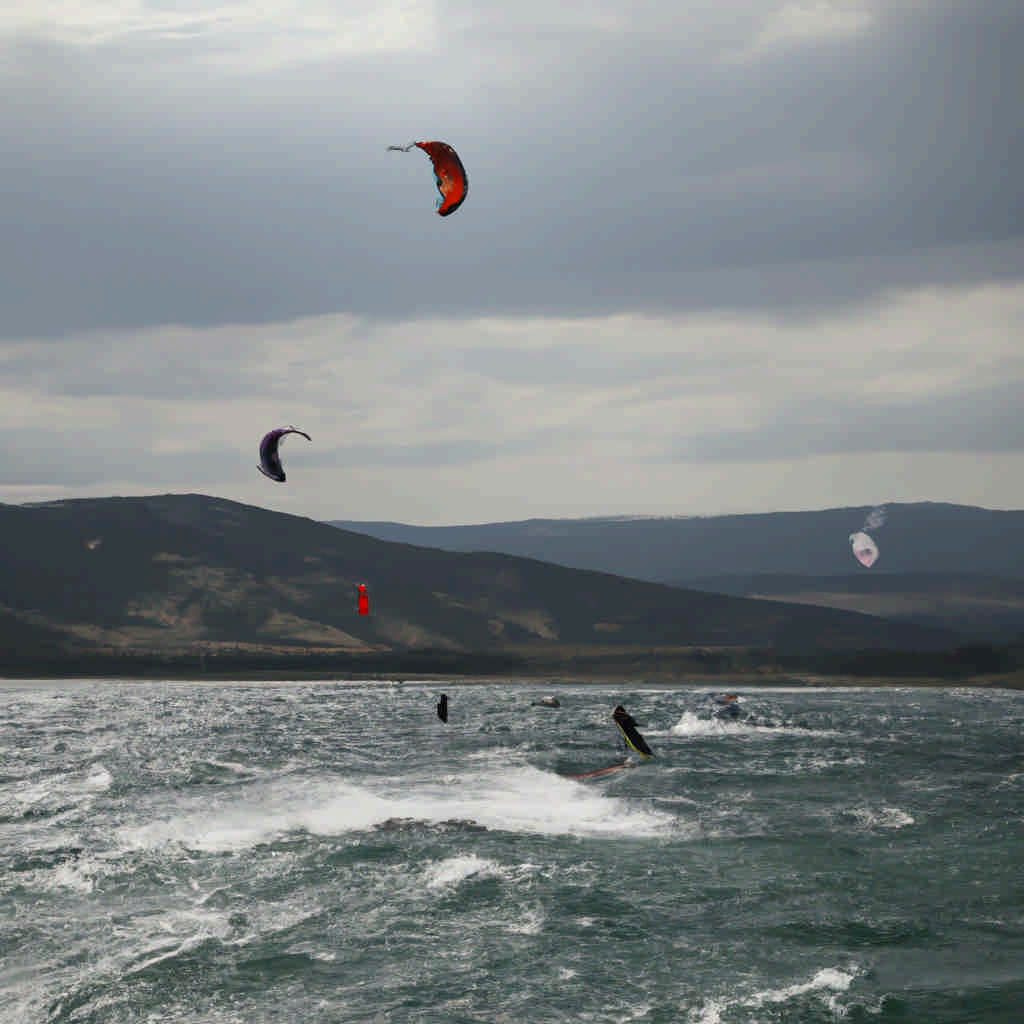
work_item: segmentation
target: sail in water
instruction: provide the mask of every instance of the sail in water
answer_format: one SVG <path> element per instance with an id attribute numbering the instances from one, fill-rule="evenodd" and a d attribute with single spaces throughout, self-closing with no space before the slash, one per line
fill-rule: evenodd
<path id="1" fill-rule="evenodd" d="M 615 709 L 612 716 L 619 728 L 627 747 L 639 754 L 645 759 L 653 756 L 653 752 L 639 732 L 635 721 L 620 704 Z"/>

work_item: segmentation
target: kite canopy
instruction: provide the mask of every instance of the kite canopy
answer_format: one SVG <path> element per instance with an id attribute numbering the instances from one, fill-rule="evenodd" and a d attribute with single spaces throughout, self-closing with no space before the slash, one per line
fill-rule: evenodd
<path id="1" fill-rule="evenodd" d="M 877 546 L 869 535 L 863 532 L 852 533 L 849 538 L 854 556 L 864 567 L 871 567 L 876 561 L 879 555 Z"/>
<path id="2" fill-rule="evenodd" d="M 437 205 L 437 211 L 440 216 L 448 216 L 460 207 L 468 193 L 468 177 L 460 158 L 454 149 L 444 141 L 418 141 L 405 146 L 389 146 L 388 150 L 408 152 L 414 147 L 422 149 L 430 158 L 435 176 L 437 187 L 441 197 Z"/>
<path id="3" fill-rule="evenodd" d="M 279 447 L 284 437 L 289 434 L 298 434 L 311 441 L 310 436 L 299 429 L 289 426 L 272 430 L 265 435 L 260 444 L 260 463 L 258 467 L 259 471 L 272 480 L 282 483 L 286 481 L 286 475 L 280 460 Z"/>

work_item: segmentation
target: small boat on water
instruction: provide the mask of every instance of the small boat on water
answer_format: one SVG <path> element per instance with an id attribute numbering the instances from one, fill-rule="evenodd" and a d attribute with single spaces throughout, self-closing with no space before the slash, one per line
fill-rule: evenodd
<path id="1" fill-rule="evenodd" d="M 555 696 L 548 696 L 536 701 L 532 702 L 533 706 L 539 706 L 543 707 L 556 708 L 560 707 L 560 701 Z"/>

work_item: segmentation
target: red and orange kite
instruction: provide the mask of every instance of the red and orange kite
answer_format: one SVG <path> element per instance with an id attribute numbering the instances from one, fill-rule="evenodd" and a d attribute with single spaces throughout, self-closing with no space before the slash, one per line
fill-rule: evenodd
<path id="1" fill-rule="evenodd" d="M 468 193 L 468 178 L 464 167 L 456 151 L 448 143 L 437 141 L 418 141 L 405 146 L 388 146 L 389 151 L 409 152 L 414 147 L 422 149 L 431 160 L 437 185 L 441 198 L 437 204 L 437 211 L 440 216 L 448 216 L 460 207 Z"/>

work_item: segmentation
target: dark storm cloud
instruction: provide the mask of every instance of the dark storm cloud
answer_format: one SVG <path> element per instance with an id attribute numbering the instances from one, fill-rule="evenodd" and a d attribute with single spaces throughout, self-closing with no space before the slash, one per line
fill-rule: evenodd
<path id="1" fill-rule="evenodd" d="M 1024 277 L 1024 139 L 1018 129 L 1024 82 L 1024 12 L 1016 2 L 980 2 L 969 5 L 881 6 L 864 29 L 773 48 L 757 45 L 753 4 L 730 31 L 725 14 L 703 26 L 647 5 L 632 22 L 625 7 L 613 18 L 508 16 L 470 4 L 448 8 L 436 52 L 345 55 L 315 64 L 221 75 L 147 61 L 160 47 L 121 40 L 85 54 L 51 44 L 13 43 L 0 119 L 7 150 L 0 171 L 0 300 L 5 312 L 0 332 L 10 338 L 159 323 L 258 323 L 342 311 L 381 317 L 737 308 L 797 311 L 855 303 L 891 288 Z M 470 173 L 470 198 L 453 218 L 435 217 L 433 180 L 423 154 L 385 153 L 386 144 L 442 137 L 457 145 Z"/>

